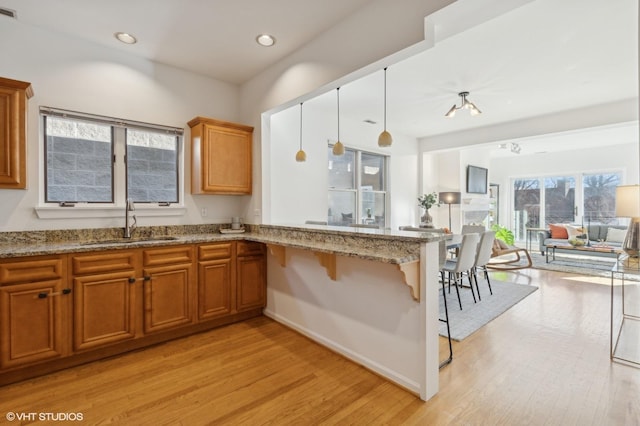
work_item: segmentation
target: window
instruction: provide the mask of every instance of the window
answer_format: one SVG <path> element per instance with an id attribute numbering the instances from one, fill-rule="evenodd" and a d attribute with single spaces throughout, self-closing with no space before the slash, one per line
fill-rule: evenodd
<path id="1" fill-rule="evenodd" d="M 382 227 L 386 226 L 387 206 L 386 180 L 387 170 L 387 156 L 350 149 L 345 149 L 345 154 L 340 156 L 333 156 L 331 144 L 328 148 L 328 224 L 333 225 L 347 226 L 354 223 L 369 224 L 376 224 Z"/>
<path id="2" fill-rule="evenodd" d="M 590 223 L 613 224 L 619 224 L 619 219 L 615 217 L 615 188 L 622 183 L 622 173 L 617 171 L 604 173 L 587 173 L 580 175 L 563 175 L 555 176 L 517 179 L 513 179 L 514 221 L 514 233 L 519 240 L 525 239 L 526 227 L 538 227 L 556 223 L 578 223 L 586 225 Z"/>
<path id="3" fill-rule="evenodd" d="M 172 128 L 52 109 L 43 107 L 40 112 L 43 118 L 45 163 L 45 184 L 44 203 L 123 205 L 128 197 L 137 203 L 155 203 L 163 205 L 180 202 L 179 179 L 182 129 Z"/>
<path id="4" fill-rule="evenodd" d="M 615 213 L 615 202 L 616 186 L 621 185 L 621 173 L 587 174 L 583 175 L 583 184 L 584 214 L 586 222 L 591 222 L 607 224 L 617 221 Z"/>

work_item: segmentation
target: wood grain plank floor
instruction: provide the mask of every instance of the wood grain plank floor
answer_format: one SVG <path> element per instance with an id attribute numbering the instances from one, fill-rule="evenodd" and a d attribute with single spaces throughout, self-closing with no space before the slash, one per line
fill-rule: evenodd
<path id="1" fill-rule="evenodd" d="M 6 413 L 82 413 L 84 424 L 171 425 L 260 425 L 359 424 L 420 425 L 639 425 L 640 421 L 640 369 L 609 362 L 609 286 L 587 280 L 581 281 L 579 276 L 538 270 L 526 270 L 518 272 L 492 272 L 492 278 L 539 286 L 539 290 L 462 342 L 454 343 L 454 362 L 440 371 L 440 392 L 429 402 L 420 401 L 417 397 L 266 317 L 255 319 L 0 388 L 0 424 L 20 424 L 6 421 Z M 446 355 L 446 342 L 441 339 L 441 356 Z M 23 423 L 46 424 L 36 421 Z"/>

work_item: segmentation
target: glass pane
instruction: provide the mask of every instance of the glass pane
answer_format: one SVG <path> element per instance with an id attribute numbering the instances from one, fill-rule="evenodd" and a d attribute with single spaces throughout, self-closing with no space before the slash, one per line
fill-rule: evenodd
<path id="1" fill-rule="evenodd" d="M 545 195 L 545 224 L 566 223 L 571 223 L 575 222 L 575 178 L 570 176 L 561 176 L 557 177 L 548 177 L 544 179 Z"/>
<path id="2" fill-rule="evenodd" d="M 385 227 L 385 200 L 386 194 L 384 193 L 367 191 L 362 191 L 361 209 L 362 215 L 361 223 L 366 224 L 376 224 L 381 227 Z"/>
<path id="3" fill-rule="evenodd" d="M 517 240 L 525 240 L 526 227 L 539 227 L 540 219 L 540 183 L 538 179 L 516 179 L 513 185 L 515 222 L 513 232 Z"/>
<path id="4" fill-rule="evenodd" d="M 113 202 L 113 196 L 112 131 L 111 126 L 89 122 L 46 116 L 45 120 L 46 156 L 46 179 L 45 202 Z"/>
<path id="5" fill-rule="evenodd" d="M 385 191 L 384 182 L 384 156 L 366 153 L 361 153 L 361 160 L 362 165 L 361 176 L 361 189 L 368 190 L 381 191 Z"/>
<path id="6" fill-rule="evenodd" d="M 356 195 L 355 191 L 344 191 L 330 190 L 328 193 L 328 225 L 335 225 L 346 226 L 354 222 L 356 218 L 356 213 L 355 209 L 356 205 Z"/>
<path id="7" fill-rule="evenodd" d="M 584 198 L 584 211 L 585 223 L 602 223 L 606 224 L 613 223 L 617 223 L 615 212 L 615 200 L 616 186 L 621 184 L 621 173 L 609 173 L 607 174 L 589 174 L 583 176 Z"/>
<path id="8" fill-rule="evenodd" d="M 340 156 L 333 155 L 331 145 L 328 148 L 328 182 L 329 188 L 344 189 L 355 189 L 355 152 L 352 150 L 346 150 L 344 154 Z"/>
<path id="9" fill-rule="evenodd" d="M 165 202 L 174 203 L 178 202 L 178 139 L 175 135 L 145 130 L 127 129 L 127 197 L 136 202 Z"/>

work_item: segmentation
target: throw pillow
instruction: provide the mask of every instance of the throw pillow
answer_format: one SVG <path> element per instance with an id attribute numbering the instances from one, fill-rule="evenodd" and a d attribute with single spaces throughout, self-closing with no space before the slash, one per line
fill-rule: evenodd
<path id="1" fill-rule="evenodd" d="M 549 224 L 550 229 L 551 233 L 551 238 L 556 239 L 567 239 L 569 238 L 568 234 L 567 229 L 564 225 L 559 225 Z"/>
<path id="2" fill-rule="evenodd" d="M 587 236 L 584 228 L 570 225 L 565 225 L 568 235 L 568 239 L 577 238 L 587 238 Z"/>
<path id="3" fill-rule="evenodd" d="M 627 230 L 624 229 L 608 228 L 607 232 L 606 241 L 607 242 L 612 242 L 623 243 L 625 239 L 627 231 Z"/>

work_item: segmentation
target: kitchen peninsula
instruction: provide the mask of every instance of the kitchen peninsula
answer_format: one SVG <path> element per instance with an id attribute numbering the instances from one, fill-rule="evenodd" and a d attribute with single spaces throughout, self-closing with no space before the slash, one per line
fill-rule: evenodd
<path id="1" fill-rule="evenodd" d="M 33 341 L 11 340 L 12 315 L 1 317 L 0 340 L 7 380 L 47 373 L 46 365 L 56 363 L 55 369 L 97 359 L 102 355 L 117 353 L 263 313 L 383 376 L 427 400 L 438 391 L 438 259 L 444 251 L 444 239 L 440 234 L 307 225 L 291 226 L 262 225 L 246 227 L 248 232 L 240 234 L 220 234 L 215 226 L 141 228 L 133 240 L 122 240 L 118 229 L 99 230 L 41 231 L 2 234 L 0 246 L 0 300 L 6 308 L 15 301 L 15 308 L 36 307 L 34 300 L 41 300 L 56 320 L 48 326 L 48 318 L 40 318 L 42 334 L 37 352 L 33 350 Z M 101 282 L 125 292 L 131 299 L 120 311 L 127 322 L 115 321 L 122 329 L 115 332 L 101 330 L 90 320 L 93 311 L 78 310 L 89 302 L 80 303 L 91 283 L 83 276 L 85 267 L 89 273 L 116 274 Z M 137 304 L 151 297 L 164 297 L 157 315 Z M 108 271 L 96 270 L 106 259 L 127 270 L 118 273 L 109 262 Z M 264 288 L 264 246 L 266 250 L 266 295 Z M 231 279 L 223 288 L 215 283 Z M 151 290 L 153 285 L 159 285 L 159 294 Z M 126 300 L 115 298 L 111 306 Z M 64 336 L 73 333 L 72 344 Z M 76 307 L 71 315 L 71 296 Z"/>
<path id="2" fill-rule="evenodd" d="M 261 225 L 257 235 L 249 237 L 268 245 L 267 305 L 263 313 L 381 375 L 427 400 L 438 392 L 438 256 L 444 256 L 445 244 L 442 234 L 313 225 L 297 225 L 293 226 Z"/>

